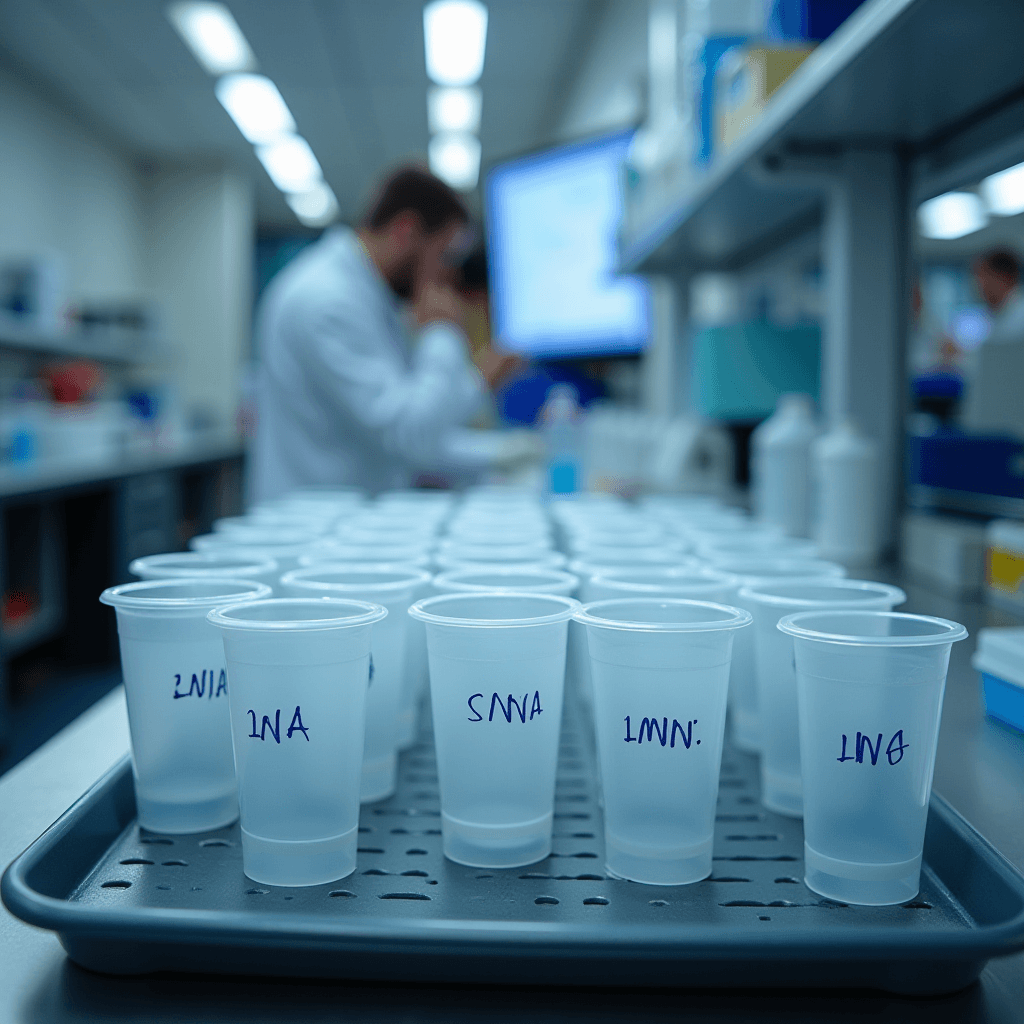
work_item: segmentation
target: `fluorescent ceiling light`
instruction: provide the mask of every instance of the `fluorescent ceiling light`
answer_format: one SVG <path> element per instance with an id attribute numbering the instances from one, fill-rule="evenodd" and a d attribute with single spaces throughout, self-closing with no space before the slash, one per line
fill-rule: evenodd
<path id="1" fill-rule="evenodd" d="M 481 77 L 484 61 L 488 15 L 487 8 L 478 0 L 435 0 L 424 7 L 423 16 L 427 74 L 432 81 L 443 86 L 471 86 Z"/>
<path id="2" fill-rule="evenodd" d="M 432 172 L 455 189 L 467 191 L 476 186 L 479 174 L 481 151 L 479 140 L 475 136 L 467 134 L 443 134 L 434 136 L 430 141 L 428 149 L 429 165 Z"/>
<path id="3" fill-rule="evenodd" d="M 319 163 L 305 139 L 297 135 L 289 135 L 267 145 L 256 146 L 256 154 L 276 187 L 284 193 L 301 193 L 311 191 L 322 181 L 322 173 Z"/>
<path id="4" fill-rule="evenodd" d="M 981 192 L 990 213 L 1001 216 L 1012 216 L 1024 212 L 1024 163 L 1020 163 L 986 178 L 981 182 Z"/>
<path id="5" fill-rule="evenodd" d="M 322 182 L 308 192 L 286 194 L 285 199 L 302 224 L 312 227 L 324 227 L 336 218 L 339 207 L 335 194 L 326 183 Z"/>
<path id="6" fill-rule="evenodd" d="M 988 218 L 983 204 L 979 196 L 972 192 L 950 192 L 922 203 L 918 209 L 918 223 L 921 234 L 926 238 L 939 239 L 955 239 L 977 231 L 986 225 Z"/>
<path id="7" fill-rule="evenodd" d="M 431 134 L 453 132 L 478 132 L 480 124 L 482 100 L 480 90 L 476 88 L 434 88 L 428 91 L 428 123 Z"/>
<path id="8" fill-rule="evenodd" d="M 232 72 L 255 70 L 256 62 L 253 52 L 230 12 L 224 4 L 216 2 L 178 2 L 170 5 L 167 10 L 167 16 L 201 65 L 213 76 Z"/>
<path id="9" fill-rule="evenodd" d="M 230 74 L 220 78 L 215 87 L 216 96 L 245 138 L 252 144 L 263 144 L 271 142 L 283 135 L 294 133 L 296 129 L 294 120 L 276 85 L 266 76 L 251 74 Z"/>

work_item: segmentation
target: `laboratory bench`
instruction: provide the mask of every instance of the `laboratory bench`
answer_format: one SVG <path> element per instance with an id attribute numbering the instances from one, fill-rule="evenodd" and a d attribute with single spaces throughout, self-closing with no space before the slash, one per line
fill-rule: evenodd
<path id="1" fill-rule="evenodd" d="M 137 556 L 183 549 L 191 536 L 208 531 L 214 518 L 237 513 L 241 508 L 243 448 L 237 435 L 208 434 L 169 449 L 118 455 L 102 460 L 45 460 L 0 469 L 0 753 L 13 743 L 12 699 L 36 693 L 45 680 L 66 678 L 116 665 L 118 659 L 116 632 L 111 617 L 95 598 L 104 587 L 129 580 L 128 563 Z"/>
<path id="2" fill-rule="evenodd" d="M 978 983 L 955 995 L 921 999 L 868 991 L 546 988 L 310 981 L 207 975 L 102 976 L 72 965 L 53 934 L 27 926 L 0 907 L 0 1022 L 145 1021 L 428 1021 L 712 1021 L 842 1021 L 866 1018 L 884 1022 L 1020 1022 L 1024 1017 L 1024 953 L 991 961 Z M 972 639 L 953 646 L 935 776 L 935 789 L 1020 870 L 1024 870 L 1024 737 L 984 716 L 977 673 L 969 665 L 980 627 L 1021 624 L 1006 613 L 978 603 L 955 600 L 905 582 L 909 598 L 906 610 L 953 618 L 969 627 Z M 0 780 L 0 864 L 4 867 L 129 750 L 123 692 L 119 687 Z M 899 571 L 871 573 L 901 583 Z"/>

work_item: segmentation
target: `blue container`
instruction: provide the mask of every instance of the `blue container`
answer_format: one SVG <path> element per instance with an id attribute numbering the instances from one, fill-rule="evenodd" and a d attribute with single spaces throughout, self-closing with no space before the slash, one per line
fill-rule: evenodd
<path id="1" fill-rule="evenodd" d="M 1024 628 L 988 628 L 979 631 L 977 652 L 972 659 L 972 665 L 980 672 L 986 713 L 990 716 L 1024 733 Z"/>

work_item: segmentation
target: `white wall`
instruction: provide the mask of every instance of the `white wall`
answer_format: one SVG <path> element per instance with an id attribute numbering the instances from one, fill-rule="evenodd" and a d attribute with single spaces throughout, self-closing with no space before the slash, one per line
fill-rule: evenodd
<path id="1" fill-rule="evenodd" d="M 66 299 L 73 304 L 111 300 L 156 299 L 165 338 L 178 350 L 170 371 L 185 411 L 228 428 L 233 423 L 239 395 L 239 368 L 248 337 L 251 294 L 254 213 L 251 181 L 219 168 L 167 169 L 143 175 L 134 160 L 0 64 L 0 258 L 60 254 L 66 271 Z"/>
<path id="2" fill-rule="evenodd" d="M 644 0 L 610 0 L 599 13 L 600 21 L 554 127 L 556 139 L 568 140 L 636 124 L 643 118 L 646 105 L 648 3 Z"/>
<path id="3" fill-rule="evenodd" d="M 57 251 L 65 258 L 68 297 L 72 302 L 132 297 L 143 289 L 144 222 L 142 185 L 130 161 L 0 66 L 0 256 L 32 256 Z"/>
<path id="4" fill-rule="evenodd" d="M 218 169 L 166 169 L 149 176 L 148 282 L 162 314 L 164 332 L 178 348 L 177 375 L 184 408 L 223 428 L 232 426 L 240 392 L 240 368 L 250 328 L 254 218 L 252 183 L 230 171 Z"/>

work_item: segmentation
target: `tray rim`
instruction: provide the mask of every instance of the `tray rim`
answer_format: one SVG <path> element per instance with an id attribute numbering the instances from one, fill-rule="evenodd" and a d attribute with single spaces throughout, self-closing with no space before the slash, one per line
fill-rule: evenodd
<path id="1" fill-rule="evenodd" d="M 757 936 L 727 933 L 714 924 L 617 925 L 613 932 L 605 927 L 547 922 L 395 918 L 350 920 L 276 910 L 273 917 L 236 911 L 153 908 L 111 911 L 41 894 L 28 883 L 29 872 L 75 825 L 80 816 L 93 807 L 132 770 L 126 755 L 99 779 L 9 865 L 0 881 L 0 897 L 10 912 L 25 922 L 56 932 L 59 937 L 86 934 L 125 940 L 124 915 L 130 912 L 135 929 L 144 931 L 147 943 L 187 941 L 214 946 L 232 944 L 260 945 L 263 938 L 272 937 L 278 942 L 301 944 L 313 940 L 329 941 L 339 952 L 349 949 L 412 952 L 420 946 L 436 951 L 438 943 L 461 946 L 480 956 L 495 955 L 512 947 L 547 955 L 635 956 L 677 958 L 688 954 L 702 960 L 743 955 L 772 960 L 805 959 L 877 959 L 881 951 L 890 960 L 978 959 L 1009 955 L 1024 949 L 1024 875 L 943 798 L 933 793 L 929 810 L 962 837 L 1022 900 L 1021 910 L 1008 920 L 992 925 L 977 925 L 963 931 L 931 934 L 895 933 L 887 927 L 873 927 L 853 932 L 800 928 Z"/>

